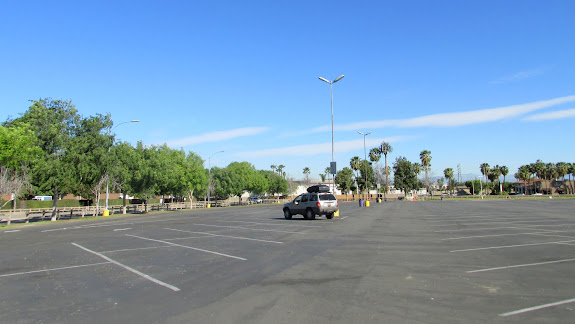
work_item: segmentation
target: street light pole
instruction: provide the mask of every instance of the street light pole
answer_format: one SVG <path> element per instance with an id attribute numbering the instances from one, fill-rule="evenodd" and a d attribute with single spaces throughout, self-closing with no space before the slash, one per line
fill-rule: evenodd
<path id="1" fill-rule="evenodd" d="M 321 77 L 317 77 L 321 80 L 325 82 L 330 84 L 331 92 L 330 90 L 331 96 L 331 144 L 332 160 L 330 166 L 330 172 L 332 176 L 333 192 L 334 195 L 335 193 L 335 182 L 334 178 L 336 170 L 332 170 L 332 165 L 333 167 L 335 163 L 334 158 L 334 131 L 333 110 L 333 84 L 340 80 L 345 76 L 341 75 L 332 81 L 326 80 L 328 79 Z"/>
<path id="2" fill-rule="evenodd" d="M 108 209 L 109 203 L 108 205 L 109 199 L 109 174 L 107 174 L 106 185 L 106 193 L 105 210 L 108 211 Z M 110 131 L 110 133 L 116 128 L 121 125 L 123 124 L 130 123 L 136 123 L 140 121 L 138 120 L 129 120 L 131 121 L 127 121 L 120 123 L 112 128 Z M 109 156 L 110 148 L 112 147 L 109 147 L 108 150 L 108 154 Z M 109 169 L 109 164 L 108 167 Z"/>
<path id="3" fill-rule="evenodd" d="M 362 135 L 363 135 L 364 141 L 364 165 L 365 179 L 365 183 L 364 185 L 367 190 L 367 164 L 366 145 L 366 136 L 370 134 L 371 134 L 371 132 L 363 133 L 359 131 L 357 132 Z M 364 194 L 364 200 L 366 197 L 364 192 Z"/>
<path id="4" fill-rule="evenodd" d="M 208 169 L 209 173 L 208 186 L 208 204 L 211 208 L 210 202 L 211 184 L 212 186 L 211 177 L 211 156 L 212 158 L 215 154 L 225 152 L 223 151 L 224 150 L 213 153 L 208 159 L 208 163 L 209 167 Z"/>

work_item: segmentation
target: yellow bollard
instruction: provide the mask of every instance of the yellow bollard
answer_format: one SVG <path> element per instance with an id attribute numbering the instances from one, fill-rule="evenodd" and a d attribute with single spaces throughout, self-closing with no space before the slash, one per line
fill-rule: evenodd
<path id="1" fill-rule="evenodd" d="M 109 210 L 103 210 L 103 212 L 102 216 L 109 216 Z"/>
<path id="2" fill-rule="evenodd" d="M 339 217 L 340 216 L 339 209 L 335 212 L 334 213 L 334 217 Z"/>
<path id="3" fill-rule="evenodd" d="M 206 207 L 207 208 L 211 208 L 211 204 L 207 204 Z"/>
<path id="4" fill-rule="evenodd" d="M 365 202 L 365 207 L 370 207 L 370 202 L 371 201 L 367 200 Z"/>

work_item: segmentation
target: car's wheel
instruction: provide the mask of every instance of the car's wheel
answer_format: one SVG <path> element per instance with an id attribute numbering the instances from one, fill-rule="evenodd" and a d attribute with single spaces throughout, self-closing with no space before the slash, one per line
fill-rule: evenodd
<path id="1" fill-rule="evenodd" d="M 315 214 L 312 209 L 307 209 L 306 212 L 306 217 L 304 218 L 311 220 L 315 219 Z"/>
<path id="2" fill-rule="evenodd" d="M 291 211 L 287 208 L 285 208 L 284 211 L 284 215 L 285 219 L 289 219 L 288 220 L 292 218 L 292 216 Z"/>
<path id="3" fill-rule="evenodd" d="M 328 219 L 332 219 L 334 216 L 334 214 L 332 213 L 328 213 L 330 214 L 326 214 L 326 218 Z"/>

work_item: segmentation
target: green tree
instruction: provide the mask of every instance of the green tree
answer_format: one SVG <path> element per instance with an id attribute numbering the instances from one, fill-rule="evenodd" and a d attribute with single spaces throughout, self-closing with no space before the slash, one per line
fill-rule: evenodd
<path id="1" fill-rule="evenodd" d="M 431 156 L 431 152 L 428 150 L 424 150 L 420 152 L 420 156 L 421 164 L 422 168 L 425 173 L 425 186 L 428 190 L 430 189 L 429 178 L 429 173 L 431 166 L 430 162 L 432 158 Z"/>
<path id="2" fill-rule="evenodd" d="M 282 176 L 273 172 L 263 171 L 259 171 L 267 178 L 268 188 L 267 193 L 268 193 L 274 196 L 277 194 L 283 194 L 288 195 L 288 181 Z"/>
<path id="3" fill-rule="evenodd" d="M 207 192 L 208 178 L 206 170 L 203 166 L 205 161 L 200 157 L 200 155 L 190 151 L 186 157 L 186 169 L 184 173 L 184 177 L 182 180 L 184 183 L 188 198 L 189 198 L 191 203 L 191 207 L 193 207 L 193 201 L 195 195 L 199 197 L 203 195 Z"/>
<path id="4" fill-rule="evenodd" d="M 346 200 L 347 198 L 348 192 L 353 190 L 354 184 L 354 175 L 353 170 L 347 167 L 345 167 L 336 174 L 335 178 L 335 182 L 338 188 L 346 195 Z"/>
<path id="5" fill-rule="evenodd" d="M 76 195 L 84 197 L 93 197 L 96 205 L 96 213 L 98 213 L 100 197 L 102 190 L 102 186 L 108 181 L 111 168 L 111 162 L 109 155 L 113 141 L 113 136 L 107 132 L 113 124 L 109 115 L 104 115 L 98 114 L 95 116 L 90 116 L 86 118 L 80 118 L 76 126 L 71 129 L 71 136 L 68 141 L 66 154 L 62 156 L 62 160 L 68 167 L 69 186 L 70 192 Z"/>
<path id="6" fill-rule="evenodd" d="M 36 136 L 36 145 L 42 149 L 42 157 L 32 165 L 32 184 L 39 193 L 46 194 L 50 193 L 53 197 L 53 205 L 52 220 L 56 221 L 56 206 L 59 196 L 70 192 L 71 185 L 70 166 L 65 164 L 63 157 L 66 153 L 73 129 L 77 126 L 79 119 L 75 106 L 70 101 L 46 99 L 32 100 L 32 105 L 19 118 L 5 122 L 4 127 L 16 127 L 27 124 Z"/>
<path id="7" fill-rule="evenodd" d="M 396 188 L 402 190 L 406 194 L 411 191 L 417 189 L 418 182 L 417 177 L 416 168 L 413 163 L 409 161 L 404 157 L 400 156 L 396 160 L 393 167 L 394 171 L 394 182 Z"/>
<path id="8" fill-rule="evenodd" d="M 132 194 L 136 191 L 131 186 L 132 178 L 136 171 L 138 164 L 136 149 L 128 143 L 124 142 L 119 142 L 111 148 L 109 156 L 111 160 L 110 167 L 110 176 L 115 188 L 118 188 L 122 194 L 123 200 L 123 213 L 126 214 L 127 200 L 128 194 Z"/>
<path id="9" fill-rule="evenodd" d="M 482 163 L 480 166 L 480 171 L 484 177 L 486 182 L 487 182 L 490 171 L 490 165 L 487 163 Z M 485 191 L 487 194 L 487 187 Z"/>
<path id="10" fill-rule="evenodd" d="M 358 186 L 361 191 L 367 191 L 369 194 L 369 190 L 373 187 L 372 186 L 375 181 L 375 178 L 373 168 L 370 162 L 365 160 L 361 160 L 360 171 L 360 175 L 357 179 Z"/>

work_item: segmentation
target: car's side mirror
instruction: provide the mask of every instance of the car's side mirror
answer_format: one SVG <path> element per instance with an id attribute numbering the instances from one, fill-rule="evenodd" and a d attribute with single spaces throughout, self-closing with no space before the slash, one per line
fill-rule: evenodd
<path id="1" fill-rule="evenodd" d="M 294 204 L 297 205 L 300 203 L 296 201 L 295 202 L 294 200 Z"/>

